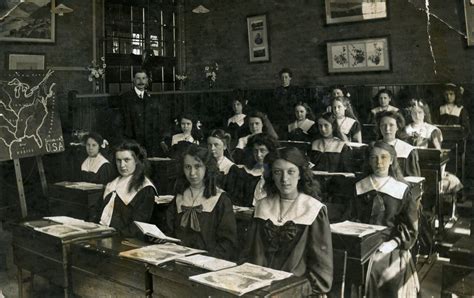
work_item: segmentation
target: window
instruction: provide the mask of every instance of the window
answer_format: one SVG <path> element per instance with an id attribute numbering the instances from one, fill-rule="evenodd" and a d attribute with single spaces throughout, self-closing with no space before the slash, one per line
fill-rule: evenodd
<path id="1" fill-rule="evenodd" d="M 120 1 L 105 1 L 105 26 L 104 47 L 107 66 L 106 73 L 106 79 L 107 91 L 111 93 L 122 92 L 130 89 L 132 85 L 133 73 L 144 68 L 149 73 L 151 90 L 156 91 L 175 90 L 175 77 L 177 61 L 177 27 L 176 23 L 177 15 L 177 0 L 158 0 L 140 1 L 122 0 Z"/>

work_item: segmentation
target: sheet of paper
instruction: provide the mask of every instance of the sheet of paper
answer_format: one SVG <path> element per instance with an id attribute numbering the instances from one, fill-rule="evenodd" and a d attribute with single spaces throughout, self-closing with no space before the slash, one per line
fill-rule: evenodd
<path id="1" fill-rule="evenodd" d="M 202 268 L 212 271 L 216 271 L 224 269 L 233 267 L 237 265 L 236 263 L 216 258 L 209 256 L 198 254 L 194 255 L 176 259 L 176 261 Z"/>
<path id="2" fill-rule="evenodd" d="M 175 242 L 180 242 L 180 240 L 178 239 L 166 236 L 156 225 L 151 224 L 142 222 L 134 221 L 134 222 L 145 235 L 148 235 L 156 238 L 170 241 Z"/>
<path id="3" fill-rule="evenodd" d="M 345 222 L 336 223 L 330 225 L 331 231 L 333 233 L 347 235 L 351 235 L 361 237 L 386 229 L 388 227 L 378 225 L 374 225 L 368 224 L 349 221 L 343 221 Z"/>

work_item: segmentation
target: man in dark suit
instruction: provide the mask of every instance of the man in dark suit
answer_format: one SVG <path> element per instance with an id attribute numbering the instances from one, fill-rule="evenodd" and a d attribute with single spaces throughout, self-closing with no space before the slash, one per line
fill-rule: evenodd
<path id="1" fill-rule="evenodd" d="M 122 130 L 123 138 L 133 139 L 146 148 L 149 156 L 153 156 L 161 140 L 159 136 L 160 129 L 153 129 L 160 127 L 158 121 L 161 120 L 159 116 L 159 107 L 157 102 L 153 102 L 147 90 L 148 84 L 148 74 L 144 71 L 139 71 L 135 73 L 133 81 L 134 85 L 133 89 L 123 93 L 120 97 L 120 107 Z"/>

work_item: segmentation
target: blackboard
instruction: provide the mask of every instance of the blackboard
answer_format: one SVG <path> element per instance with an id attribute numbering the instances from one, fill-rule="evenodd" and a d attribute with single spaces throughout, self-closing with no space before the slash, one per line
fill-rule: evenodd
<path id="1" fill-rule="evenodd" d="M 45 72 L 17 72 L 9 74 L 5 77 L 0 79 L 0 161 L 16 159 L 60 152 L 64 151 L 64 143 L 59 113 L 57 109 L 57 100 L 55 94 L 55 84 L 52 78 L 53 71 Z"/>

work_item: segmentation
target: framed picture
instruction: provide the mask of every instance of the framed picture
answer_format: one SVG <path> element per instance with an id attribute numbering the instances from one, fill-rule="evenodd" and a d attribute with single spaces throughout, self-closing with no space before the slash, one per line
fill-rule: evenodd
<path id="1" fill-rule="evenodd" d="M 248 36 L 249 50 L 249 62 L 261 62 L 270 61 L 270 57 L 268 40 L 267 29 L 267 22 L 266 15 L 259 15 L 255 16 L 251 16 L 247 17 Z"/>
<path id="2" fill-rule="evenodd" d="M 379 37 L 381 38 L 361 39 L 327 42 L 328 68 L 328 73 L 362 72 L 375 71 L 390 71 L 390 65 L 389 44 L 388 37 Z"/>
<path id="3" fill-rule="evenodd" d="M 8 70 L 45 70 L 45 54 L 8 54 Z"/>
<path id="4" fill-rule="evenodd" d="M 353 22 L 386 18 L 387 16 L 387 0 L 325 0 L 326 16 L 326 24 L 334 24 L 348 22 Z"/>
<path id="5" fill-rule="evenodd" d="M 466 25 L 467 45 L 470 46 L 474 46 L 474 0 L 464 0 L 465 20 Z"/>
<path id="6" fill-rule="evenodd" d="M 51 11 L 55 6 L 55 0 L 30 0 L 26 1 L 18 0 L 10 0 L 8 1 L 2 1 L 6 4 L 0 6 L 0 41 L 27 42 L 55 42 L 55 14 Z"/>

